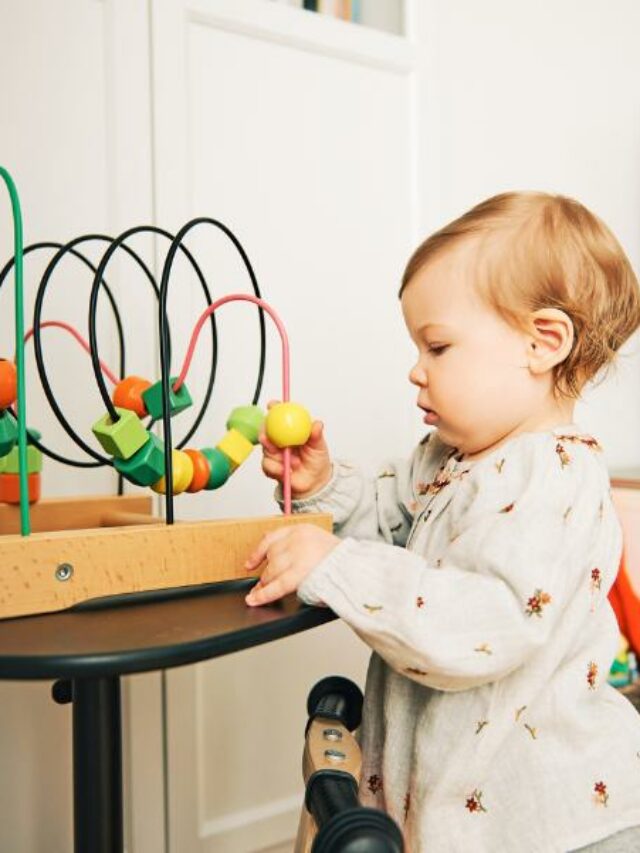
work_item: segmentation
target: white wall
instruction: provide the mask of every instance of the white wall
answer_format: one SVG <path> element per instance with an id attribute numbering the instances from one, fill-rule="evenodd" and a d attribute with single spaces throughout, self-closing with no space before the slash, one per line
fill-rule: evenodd
<path id="1" fill-rule="evenodd" d="M 556 0 L 547 3 L 530 0 L 433 0 L 415 4 L 414 25 L 423 75 L 420 95 L 423 144 L 427 148 L 420 192 L 425 233 L 448 221 L 484 198 L 508 189 L 538 189 L 567 194 L 582 201 L 610 225 L 627 251 L 637 273 L 640 269 L 640 55 L 640 4 L 635 0 Z M 617 376 L 587 395 L 577 410 L 577 420 L 600 437 L 612 468 L 640 464 L 640 397 L 638 343 L 636 338 L 624 348 Z"/>

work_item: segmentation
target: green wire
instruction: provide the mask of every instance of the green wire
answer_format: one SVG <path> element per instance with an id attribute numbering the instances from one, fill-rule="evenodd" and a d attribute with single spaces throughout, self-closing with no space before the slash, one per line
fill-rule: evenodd
<path id="1" fill-rule="evenodd" d="M 23 282 L 23 241 L 22 218 L 19 198 L 15 184 L 7 170 L 0 165 L 0 175 L 4 180 L 10 196 L 12 208 L 14 229 L 14 249 L 15 265 L 14 269 L 15 291 L 15 327 L 16 359 L 18 386 L 17 406 L 20 501 L 21 535 L 26 536 L 31 533 L 28 495 L 28 483 L 27 452 L 25 372 L 24 349 L 24 305 Z"/>

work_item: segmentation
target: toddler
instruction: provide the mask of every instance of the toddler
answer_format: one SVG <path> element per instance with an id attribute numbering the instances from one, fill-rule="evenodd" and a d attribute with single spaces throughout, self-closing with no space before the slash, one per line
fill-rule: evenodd
<path id="1" fill-rule="evenodd" d="M 621 557 L 621 530 L 611 500 L 609 478 L 599 443 L 573 422 L 574 404 L 585 384 L 603 369 L 640 323 L 638 283 L 618 242 L 600 220 L 572 199 L 538 193 L 507 193 L 487 200 L 427 239 L 409 259 L 399 292 L 406 325 L 418 354 L 409 376 L 428 431 L 408 462 L 386 463 L 372 482 L 350 464 L 331 460 L 320 421 L 315 423 L 308 443 L 293 453 L 292 478 L 295 512 L 332 512 L 336 536 L 310 525 L 290 526 L 267 535 L 246 565 L 250 571 L 265 560 L 263 575 L 247 597 L 248 605 L 266 604 L 296 589 L 303 602 L 331 607 L 372 649 L 363 709 L 361 803 L 386 810 L 401 826 L 410 853 L 552 853 L 640 850 L 640 719 L 631 705 L 605 681 L 618 644 L 618 629 L 607 596 Z M 282 453 L 263 436 L 265 474 L 282 479 Z"/>

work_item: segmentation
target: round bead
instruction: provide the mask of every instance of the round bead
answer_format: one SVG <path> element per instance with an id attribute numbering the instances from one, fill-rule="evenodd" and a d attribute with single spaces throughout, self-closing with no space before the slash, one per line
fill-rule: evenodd
<path id="1" fill-rule="evenodd" d="M 17 372 L 15 364 L 11 361 L 4 359 L 0 359 L 0 409 L 4 409 L 9 407 L 15 402 L 17 395 Z"/>
<path id="2" fill-rule="evenodd" d="M 205 455 L 198 450 L 188 449 L 183 451 L 191 459 L 193 466 L 193 475 L 190 483 L 187 489 L 188 493 L 196 493 L 206 488 L 210 478 L 211 472 L 209 463 Z"/>
<path id="3" fill-rule="evenodd" d="M 190 484 L 193 474 L 193 464 L 190 458 L 185 452 L 173 449 L 172 454 L 173 492 L 174 496 L 185 491 Z M 162 494 L 166 494 L 166 484 L 164 476 L 150 487 L 156 492 Z"/>
<path id="4" fill-rule="evenodd" d="M 226 424 L 227 430 L 234 429 L 239 432 L 254 445 L 258 443 L 260 431 L 265 417 L 263 412 L 258 405 L 245 406 L 237 407 L 233 409 Z"/>
<path id="5" fill-rule="evenodd" d="M 205 489 L 212 490 L 221 487 L 228 479 L 232 472 L 231 464 L 229 459 L 222 451 L 217 448 L 203 448 L 201 451 L 206 458 L 210 468 L 210 477 Z"/>
<path id="6" fill-rule="evenodd" d="M 308 411 L 302 406 L 296 403 L 284 402 L 273 406 L 268 410 L 265 423 L 266 433 L 271 442 L 281 448 L 304 445 L 311 434 L 312 420 Z"/>
<path id="7" fill-rule="evenodd" d="M 146 406 L 142 396 L 143 392 L 151 386 L 151 382 L 139 376 L 132 375 L 127 377 L 122 380 L 115 386 L 112 397 L 115 406 L 135 412 L 140 418 L 144 417 L 148 414 Z"/>

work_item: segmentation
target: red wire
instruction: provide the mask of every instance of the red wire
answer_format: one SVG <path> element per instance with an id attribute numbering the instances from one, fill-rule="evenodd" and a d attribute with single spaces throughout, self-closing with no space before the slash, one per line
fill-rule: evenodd
<path id="1" fill-rule="evenodd" d="M 200 316 L 194 328 L 181 371 L 172 389 L 176 392 L 184 382 L 189 370 L 199 335 L 204 324 L 207 320 L 220 306 L 233 301 L 246 301 L 257 305 L 265 311 L 274 322 L 280 335 L 282 346 L 282 382 L 283 390 L 282 394 L 283 402 L 289 402 L 290 386 L 290 365 L 289 344 L 287 335 L 284 325 L 274 309 L 263 300 L 253 295 L 240 293 L 228 295 L 217 300 L 207 307 Z M 291 449 L 287 446 L 284 450 L 284 460 L 283 489 L 285 514 L 291 514 Z"/>
<path id="2" fill-rule="evenodd" d="M 62 321 L 47 321 L 40 324 L 40 328 L 53 327 L 62 328 L 70 333 L 89 355 L 91 355 L 91 349 L 88 343 L 72 325 Z M 118 384 L 120 380 L 115 375 L 101 359 L 100 366 L 103 373 L 114 385 Z M 25 345 L 34 333 L 33 327 L 26 332 L 24 339 Z"/>

